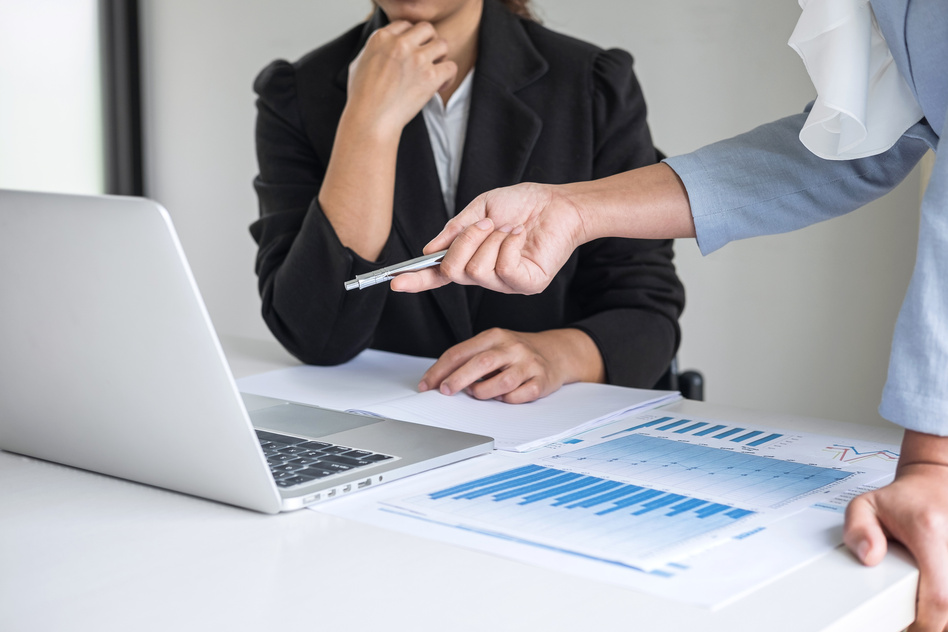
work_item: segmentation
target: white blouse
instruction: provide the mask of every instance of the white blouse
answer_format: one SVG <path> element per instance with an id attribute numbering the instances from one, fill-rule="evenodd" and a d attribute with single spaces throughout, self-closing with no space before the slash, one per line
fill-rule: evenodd
<path id="1" fill-rule="evenodd" d="M 471 100 L 472 69 L 449 99 L 447 104 L 443 103 L 440 94 L 436 93 L 423 108 L 423 114 L 436 164 L 444 201 L 449 218 L 455 214 L 455 198 Z"/>
<path id="2" fill-rule="evenodd" d="M 839 160 L 859 158 L 879 154 L 891 148 L 904 132 L 923 117 L 923 112 L 895 63 L 868 0 L 799 0 L 803 12 L 788 43 L 801 56 L 818 94 L 800 135 L 800 140 L 810 151 L 824 159 Z"/>

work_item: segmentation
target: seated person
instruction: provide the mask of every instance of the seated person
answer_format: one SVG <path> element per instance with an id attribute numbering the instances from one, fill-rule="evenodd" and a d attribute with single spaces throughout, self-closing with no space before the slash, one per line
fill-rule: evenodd
<path id="1" fill-rule="evenodd" d="M 293 63 L 273 61 L 255 80 L 258 112 L 256 134 L 259 174 L 255 181 L 261 216 L 250 228 L 259 248 L 256 265 L 265 321 L 277 339 L 302 362 L 327 366 L 348 361 L 366 348 L 437 358 L 418 387 L 519 403 L 543 397 L 568 382 L 585 381 L 651 388 L 667 369 L 680 341 L 678 318 L 684 303 L 684 291 L 675 273 L 671 240 L 600 239 L 581 246 L 541 294 L 517 297 L 454 284 L 424 294 L 393 293 L 385 284 L 347 293 L 343 283 L 358 274 L 419 256 L 449 217 L 483 191 L 524 181 L 558 183 L 599 178 L 657 162 L 646 120 L 646 107 L 627 52 L 597 47 L 547 30 L 532 19 L 527 0 L 379 0 L 369 20 Z"/>

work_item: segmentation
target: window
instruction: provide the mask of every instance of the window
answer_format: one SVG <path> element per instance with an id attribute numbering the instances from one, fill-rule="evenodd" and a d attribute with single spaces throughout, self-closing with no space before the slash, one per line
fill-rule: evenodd
<path id="1" fill-rule="evenodd" d="M 0 188 L 8 188 L 86 194 L 114 193 L 137 195 L 143 194 L 142 169 L 137 0 L 3 0 L 0 8 Z"/>
<path id="2" fill-rule="evenodd" d="M 101 193 L 105 191 L 105 171 L 100 60 L 99 13 L 97 0 L 6 0 L 0 4 L 0 91 L 0 187 L 76 193 Z"/>

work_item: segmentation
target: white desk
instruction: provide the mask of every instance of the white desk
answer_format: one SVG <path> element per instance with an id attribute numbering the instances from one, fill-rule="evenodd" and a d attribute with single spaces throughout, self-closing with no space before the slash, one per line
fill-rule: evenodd
<path id="1" fill-rule="evenodd" d="M 863 568 L 841 549 L 715 613 L 614 587 L 305 510 L 278 516 L 269 516 L 10 454 L 0 452 L 0 628 L 6 632 L 61 630 L 324 630 L 539 631 L 676 630 L 778 631 L 901 630 L 913 619 L 917 571 L 900 548 L 876 568 Z M 898 432 L 809 419 L 789 418 L 685 401 L 670 410 L 896 443 Z M 224 339 L 236 376 L 297 364 L 275 346 L 237 339 Z"/>

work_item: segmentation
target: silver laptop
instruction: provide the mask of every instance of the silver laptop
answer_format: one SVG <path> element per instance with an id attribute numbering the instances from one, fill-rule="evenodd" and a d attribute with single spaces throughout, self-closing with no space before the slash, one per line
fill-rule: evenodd
<path id="1" fill-rule="evenodd" d="M 0 449 L 269 513 L 295 509 L 487 452 L 493 447 L 491 438 L 388 419 L 380 419 L 239 393 L 167 212 L 154 201 L 138 198 L 0 191 Z"/>

